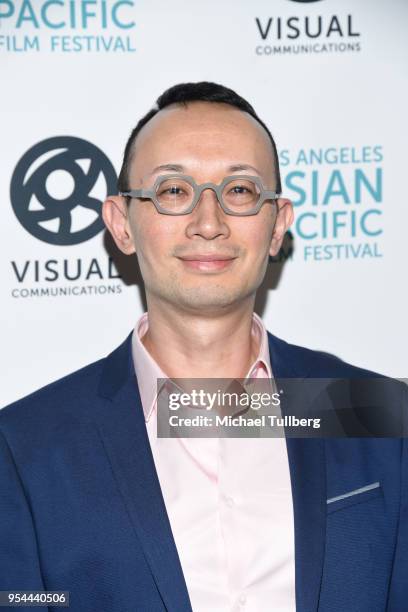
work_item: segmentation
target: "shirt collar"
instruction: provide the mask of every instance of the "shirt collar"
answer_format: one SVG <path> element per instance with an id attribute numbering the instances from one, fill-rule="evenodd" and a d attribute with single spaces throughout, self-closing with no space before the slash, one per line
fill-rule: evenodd
<path id="1" fill-rule="evenodd" d="M 271 366 L 267 331 L 261 318 L 254 312 L 252 314 L 252 324 L 251 333 L 255 336 L 259 349 L 258 354 L 254 361 L 251 365 L 246 376 L 246 378 L 256 377 L 258 369 L 263 368 L 267 378 L 273 378 L 272 368 Z"/>
<path id="2" fill-rule="evenodd" d="M 132 355 L 143 409 L 146 423 L 148 422 L 154 410 L 158 393 L 161 389 L 162 385 L 158 388 L 157 383 L 157 379 L 167 379 L 168 377 L 163 371 L 147 350 L 141 340 L 148 329 L 148 314 L 146 311 L 138 320 L 132 335 Z M 251 365 L 246 375 L 245 379 L 254 378 L 261 376 L 269 378 L 273 377 L 270 360 L 267 331 L 261 318 L 254 312 L 252 315 L 252 325 L 251 332 L 259 346 L 258 355 Z"/>

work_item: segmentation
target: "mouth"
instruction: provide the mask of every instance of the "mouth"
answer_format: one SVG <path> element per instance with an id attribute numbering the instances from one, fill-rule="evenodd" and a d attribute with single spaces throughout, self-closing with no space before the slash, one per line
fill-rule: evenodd
<path id="1" fill-rule="evenodd" d="M 230 266 L 236 258 L 219 254 L 211 254 L 207 255 L 201 254 L 189 255 L 183 257 L 179 257 L 180 261 L 189 269 L 204 271 L 218 271 L 223 270 Z"/>

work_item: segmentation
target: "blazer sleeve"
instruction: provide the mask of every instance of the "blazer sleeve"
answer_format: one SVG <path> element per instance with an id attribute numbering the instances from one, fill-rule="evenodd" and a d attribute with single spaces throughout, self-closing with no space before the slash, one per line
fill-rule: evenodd
<path id="1" fill-rule="evenodd" d="M 11 450 L 3 433 L 0 430 L 0 591 L 20 590 L 46 591 L 41 574 L 36 536 L 30 508 Z M 35 609 L 41 611 L 48 611 L 48 607 L 39 606 Z M 15 607 L 5 607 L 0 610 L 15 610 Z M 17 609 L 30 609 L 25 606 Z"/>
<path id="2" fill-rule="evenodd" d="M 401 459 L 401 491 L 400 506 L 399 527 L 390 588 L 387 612 L 400 612 L 406 609 L 408 596 L 408 436 L 408 387 L 405 383 L 403 393 L 402 411 L 403 429 L 403 433 Z"/>

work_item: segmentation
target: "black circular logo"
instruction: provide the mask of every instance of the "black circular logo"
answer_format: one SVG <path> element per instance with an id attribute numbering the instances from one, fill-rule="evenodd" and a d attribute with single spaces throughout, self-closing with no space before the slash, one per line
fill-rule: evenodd
<path id="1" fill-rule="evenodd" d="M 19 161 L 13 173 L 10 189 L 12 207 L 20 223 L 33 236 L 45 242 L 55 245 L 74 245 L 85 241 L 93 237 L 103 229 L 104 225 L 101 215 L 101 204 L 107 193 L 115 193 L 117 186 L 116 172 L 107 156 L 93 144 L 80 138 L 69 136 L 58 136 L 41 141 L 28 150 Z"/>

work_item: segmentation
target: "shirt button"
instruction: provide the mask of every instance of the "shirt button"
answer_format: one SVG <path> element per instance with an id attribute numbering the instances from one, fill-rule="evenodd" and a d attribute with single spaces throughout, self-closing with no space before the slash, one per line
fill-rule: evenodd
<path id="1" fill-rule="evenodd" d="M 229 508 L 233 507 L 235 503 L 233 498 L 231 497 L 227 497 L 225 501 L 225 502 Z"/>
<path id="2" fill-rule="evenodd" d="M 239 598 L 239 600 L 238 600 L 241 605 L 245 605 L 245 604 L 247 600 L 246 596 L 245 594 L 241 594 Z"/>

